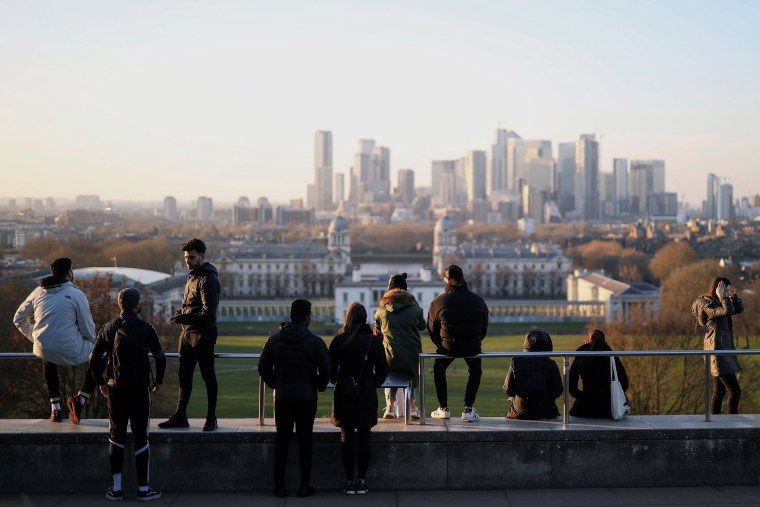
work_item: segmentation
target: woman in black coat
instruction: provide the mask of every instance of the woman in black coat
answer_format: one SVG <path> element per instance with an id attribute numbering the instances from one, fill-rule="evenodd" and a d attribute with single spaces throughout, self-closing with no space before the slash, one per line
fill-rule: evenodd
<path id="1" fill-rule="evenodd" d="M 589 418 L 612 418 L 611 411 L 611 395 L 610 391 L 611 379 L 610 357 L 578 357 L 573 360 L 569 374 L 569 392 L 576 399 L 570 410 L 570 415 Z M 604 333 L 598 329 L 594 329 L 589 333 L 585 344 L 576 350 L 580 351 L 613 351 L 606 342 Z M 623 390 L 627 392 L 629 385 L 628 378 L 624 367 L 619 358 L 615 356 L 615 363 L 619 381 Z M 579 380 L 582 381 L 583 389 L 579 389 Z"/>
<path id="2" fill-rule="evenodd" d="M 337 336 L 332 340 L 329 349 L 332 364 L 331 379 L 335 386 L 331 422 L 336 426 L 341 428 L 341 456 L 346 477 L 345 494 L 363 494 L 368 492 L 365 479 L 370 457 L 370 429 L 377 424 L 378 400 L 376 389 L 382 385 L 389 373 L 381 337 L 374 336 L 367 322 L 366 308 L 356 301 L 348 307 L 344 319 L 344 325 Z M 358 479 L 354 482 L 354 439 L 358 440 Z"/>
<path id="3" fill-rule="evenodd" d="M 556 418 L 559 414 L 555 401 L 563 392 L 562 380 L 557 363 L 548 357 L 514 357 L 509 369 L 503 389 L 507 396 L 512 399 L 511 407 L 506 417 L 512 419 L 538 420 Z M 524 352 L 549 352 L 553 350 L 552 340 L 548 333 L 539 328 L 528 333 L 524 340 Z"/>

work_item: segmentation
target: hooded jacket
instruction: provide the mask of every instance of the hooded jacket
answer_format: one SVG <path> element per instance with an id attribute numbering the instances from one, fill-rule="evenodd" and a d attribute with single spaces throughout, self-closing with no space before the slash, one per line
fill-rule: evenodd
<path id="1" fill-rule="evenodd" d="M 258 373 L 269 387 L 275 390 L 276 400 L 301 402 L 317 400 L 317 391 L 325 391 L 331 373 L 328 349 L 324 341 L 303 325 L 291 323 L 283 323 L 280 330 L 269 338 L 265 344 L 260 356 L 258 366 Z"/>
<path id="2" fill-rule="evenodd" d="M 95 337 L 96 330 L 85 294 L 68 279 L 49 276 L 40 281 L 38 286 L 19 307 L 14 315 L 13 322 L 23 335 L 33 342 L 33 354 L 53 364 L 75 366 L 87 362 Z"/>
<path id="3" fill-rule="evenodd" d="M 695 300 L 692 306 L 692 313 L 696 316 L 699 325 L 707 327 L 704 339 L 704 350 L 735 350 L 732 321 L 731 315 L 736 315 L 742 313 L 744 309 L 742 300 L 735 295 L 721 300 L 715 300 L 707 296 L 701 296 Z M 711 356 L 711 375 L 718 376 L 732 374 L 742 370 L 736 355 L 723 355 L 721 356 Z"/>
<path id="4" fill-rule="evenodd" d="M 570 415 L 581 417 L 598 418 L 611 418 L 611 397 L 610 393 L 611 377 L 611 370 L 609 357 L 578 357 L 573 360 L 569 373 L 569 392 L 576 399 L 570 410 Z M 627 391 L 629 386 L 627 374 L 620 359 L 615 356 L 615 361 L 618 378 L 623 391 Z M 586 343 L 579 347 L 576 351 L 613 351 L 604 340 L 598 344 Z M 579 380 L 582 381 L 583 389 L 579 389 Z"/>
<path id="5" fill-rule="evenodd" d="M 430 305 L 428 315 L 427 329 L 431 340 L 436 346 L 438 352 L 453 357 L 466 357 L 476 355 L 481 352 L 481 342 L 487 334 L 489 313 L 488 308 L 483 299 L 469 290 L 467 283 L 463 282 L 458 284 L 445 286 L 445 293 L 435 298 Z"/>
<path id="6" fill-rule="evenodd" d="M 210 262 L 205 262 L 200 266 L 190 271 L 186 285 L 179 315 L 175 316 L 175 321 L 183 326 L 183 331 L 201 333 L 208 330 L 216 328 L 216 318 L 220 295 L 220 286 L 217 269 Z"/>
<path id="7" fill-rule="evenodd" d="M 507 396 L 512 398 L 512 403 L 506 418 L 534 420 L 556 418 L 560 414 L 554 400 L 563 394 L 562 379 L 557 364 L 549 357 L 515 357 L 509 369 L 503 388 Z M 553 350 L 551 338 L 547 333 L 529 333 L 524 342 L 524 352 L 547 352 Z"/>
<path id="8" fill-rule="evenodd" d="M 412 375 L 413 386 L 418 387 L 419 374 L 418 370 L 419 358 L 418 354 L 422 351 L 421 339 L 419 331 L 425 329 L 426 325 L 422 308 L 418 305 L 415 298 L 410 292 L 400 289 L 392 289 L 387 292 L 379 302 L 379 306 L 374 315 L 376 328 L 382 333 L 386 360 L 390 370 L 400 370 L 408 372 Z"/>

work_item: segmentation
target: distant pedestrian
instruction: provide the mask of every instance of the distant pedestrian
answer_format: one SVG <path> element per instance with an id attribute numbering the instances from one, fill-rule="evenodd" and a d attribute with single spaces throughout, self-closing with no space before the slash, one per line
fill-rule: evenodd
<path id="1" fill-rule="evenodd" d="M 388 290 L 383 296 L 374 315 L 376 329 L 381 333 L 389 371 L 400 371 L 410 376 L 412 383 L 410 394 L 411 418 L 419 418 L 419 412 L 415 404 L 415 390 L 419 384 L 419 354 L 422 350 L 420 331 L 425 329 L 426 323 L 424 313 L 411 292 L 407 292 L 407 273 L 400 273 L 390 277 L 388 284 Z M 395 419 L 396 409 L 396 396 L 398 388 L 386 388 L 387 404 L 384 411 L 383 417 L 387 419 Z"/>
<path id="2" fill-rule="evenodd" d="M 489 312 L 484 300 L 469 290 L 461 268 L 453 263 L 444 270 L 445 293 L 435 298 L 430 305 L 428 315 L 427 327 L 430 338 L 435 345 L 438 353 L 450 356 L 450 358 L 437 358 L 434 363 L 434 380 L 439 404 L 439 408 L 432 412 L 431 417 L 439 419 L 450 419 L 446 375 L 446 370 L 456 357 L 464 357 L 468 367 L 468 379 L 465 392 L 464 405 L 461 419 L 470 422 L 479 421 L 479 416 L 474 408 L 474 404 L 482 374 L 481 359 L 468 357 L 481 354 L 481 342 L 487 334 Z"/>
<path id="3" fill-rule="evenodd" d="M 611 407 L 611 370 L 609 357 L 576 357 L 571 364 L 569 374 L 569 391 L 575 400 L 569 412 L 572 416 L 592 418 L 612 418 Z M 576 350 L 579 351 L 613 351 L 606 341 L 605 335 L 600 329 L 594 329 L 589 332 L 585 343 Z M 623 391 L 627 391 L 629 387 L 629 382 L 626 371 L 620 358 L 614 357 L 617 374 Z M 578 385 L 582 381 L 582 390 Z"/>
<path id="4" fill-rule="evenodd" d="M 85 294 L 73 283 L 74 277 L 71 258 L 57 258 L 50 266 L 51 275 L 40 280 L 37 287 L 18 308 L 14 316 L 13 322 L 23 335 L 33 342 L 33 353 L 42 359 L 43 377 L 51 405 L 50 422 L 60 422 L 62 418 L 60 387 L 58 373 L 58 365 L 67 366 L 76 366 L 86 363 L 95 341 L 96 329 Z M 88 369 L 84 375 L 83 383 L 77 394 L 66 398 L 70 421 L 74 424 L 79 424 L 82 411 L 95 388 L 95 382 Z"/>
<path id="5" fill-rule="evenodd" d="M 137 501 L 155 500 L 161 497 L 161 492 L 149 487 L 149 470 L 150 452 L 148 440 L 148 430 L 151 402 L 151 393 L 157 393 L 164 377 L 166 361 L 158 336 L 153 326 L 138 317 L 140 310 L 140 293 L 134 288 L 128 288 L 121 291 L 117 297 L 121 315 L 105 325 L 100 331 L 90 359 L 90 369 L 96 380 L 102 394 L 107 397 L 110 424 L 109 455 L 113 485 L 105 494 L 108 500 L 123 500 L 122 474 L 128 422 L 131 429 L 134 449 L 138 488 Z M 149 352 L 153 357 L 157 366 L 154 380 L 148 357 Z M 103 381 L 102 373 L 108 363 L 108 382 Z"/>
<path id="6" fill-rule="evenodd" d="M 328 384 L 330 373 L 330 362 L 328 350 L 324 341 L 308 329 L 311 322 L 311 303 L 304 299 L 296 299 L 291 306 L 291 322 L 281 324 L 280 330 L 267 340 L 260 355 L 258 373 L 268 386 L 275 391 L 276 432 L 274 454 L 274 495 L 283 498 L 287 496 L 284 480 L 290 439 L 295 425 L 299 446 L 300 482 L 297 497 L 308 497 L 316 492 L 310 485 L 313 449 L 312 433 L 317 407 L 318 391 L 323 392 Z"/>
<path id="7" fill-rule="evenodd" d="M 558 417 L 559 413 L 555 400 L 563 394 L 563 387 L 562 380 L 557 363 L 548 357 L 514 357 L 509 369 L 503 388 L 507 396 L 512 399 L 511 407 L 506 417 L 512 419 L 522 419 L 531 420 L 550 419 Z M 536 329 L 526 335 L 523 348 L 524 352 L 549 352 L 553 350 L 552 340 L 548 333 L 540 329 Z"/>
<path id="8" fill-rule="evenodd" d="M 206 387 L 207 397 L 207 412 L 202 431 L 214 431 L 218 427 L 216 413 L 218 386 L 214 365 L 214 351 L 218 333 L 217 326 L 217 312 L 220 295 L 220 286 L 217 269 L 209 262 L 205 261 L 206 245 L 202 240 L 195 238 L 182 245 L 185 263 L 190 270 L 180 310 L 169 319 L 171 323 L 181 325 L 181 334 L 179 340 L 179 367 L 178 371 L 179 383 L 178 402 L 175 410 L 168 420 L 158 424 L 159 428 L 189 428 L 187 409 L 193 387 L 193 375 L 197 364 Z"/>
<path id="9" fill-rule="evenodd" d="M 704 339 L 704 350 L 735 350 L 733 331 L 732 315 L 737 315 L 743 312 L 744 308 L 742 300 L 734 293 L 730 280 L 724 277 L 717 277 L 712 282 L 707 292 L 695 300 L 692 306 L 692 311 L 701 326 L 706 326 L 706 333 Z M 736 374 L 742 370 L 736 355 L 711 355 L 712 388 L 711 409 L 712 414 L 720 414 L 724 396 L 728 391 L 728 414 L 738 414 L 741 391 Z"/>
<path id="10" fill-rule="evenodd" d="M 332 367 L 330 376 L 335 385 L 331 422 L 336 426 L 341 428 L 341 456 L 346 479 L 344 494 L 364 494 L 368 492 L 366 478 L 370 457 L 370 431 L 377 423 L 378 399 L 376 389 L 382 385 L 388 374 L 388 367 L 383 349 L 381 338 L 374 336 L 370 327 L 367 323 L 367 312 L 364 306 L 354 301 L 347 309 L 344 319 L 344 324 L 339 333 L 332 341 L 329 349 Z M 354 476 L 354 441 L 358 441 L 358 476 Z"/>

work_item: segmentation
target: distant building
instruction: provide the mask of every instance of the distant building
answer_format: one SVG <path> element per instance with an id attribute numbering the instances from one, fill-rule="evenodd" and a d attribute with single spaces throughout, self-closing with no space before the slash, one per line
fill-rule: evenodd
<path id="1" fill-rule="evenodd" d="M 77 209 L 93 211 L 102 209 L 102 205 L 98 195 L 79 195 L 75 197 L 74 209 Z"/>
<path id="2" fill-rule="evenodd" d="M 575 209 L 579 211 L 583 220 L 592 221 L 600 218 L 599 170 L 599 146 L 594 134 L 583 134 L 576 143 L 576 192 Z"/>
<path id="3" fill-rule="evenodd" d="M 415 197 L 415 179 L 414 171 L 411 169 L 399 169 L 397 174 L 398 186 L 397 192 L 401 201 L 405 205 L 411 205 Z"/>
<path id="4" fill-rule="evenodd" d="M 333 190 L 333 139 L 331 131 L 316 131 L 315 136 L 314 186 L 313 202 L 310 205 L 321 211 L 334 209 Z"/>
<path id="5" fill-rule="evenodd" d="M 468 152 L 466 160 L 465 172 L 467 199 L 468 202 L 486 199 L 486 151 L 474 150 Z"/>
<path id="6" fill-rule="evenodd" d="M 605 313 L 607 321 L 628 323 L 633 319 L 639 319 L 658 316 L 660 306 L 660 289 L 648 283 L 640 282 L 625 283 L 609 277 L 598 271 L 576 271 L 567 275 L 567 301 L 576 303 L 585 302 L 603 302 L 606 307 Z"/>
<path id="7" fill-rule="evenodd" d="M 175 197 L 171 196 L 166 196 L 163 202 L 163 206 L 162 217 L 167 220 L 171 222 L 176 222 L 178 219 L 177 202 Z"/>
<path id="8" fill-rule="evenodd" d="M 204 221 L 209 220 L 213 217 L 213 202 L 212 198 L 204 196 L 200 196 L 197 200 L 196 207 L 196 219 Z"/>

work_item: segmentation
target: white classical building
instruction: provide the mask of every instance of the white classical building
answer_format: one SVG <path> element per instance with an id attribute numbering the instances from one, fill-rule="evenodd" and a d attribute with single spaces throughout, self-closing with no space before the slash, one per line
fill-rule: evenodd
<path id="1" fill-rule="evenodd" d="M 448 264 L 457 264 L 462 268 L 470 289 L 484 297 L 499 298 L 525 298 L 529 299 L 558 298 L 565 294 L 565 278 L 572 268 L 571 258 L 561 251 L 559 246 L 548 243 L 530 243 L 520 242 L 504 244 L 491 242 L 469 242 L 458 243 L 456 233 L 456 223 L 445 215 L 436 223 L 434 233 L 433 264 L 440 275 Z"/>
<path id="2" fill-rule="evenodd" d="M 249 243 L 227 249 L 214 262 L 219 270 L 219 276 L 223 297 L 234 299 L 265 299 L 330 298 L 334 297 L 336 284 L 346 275 L 351 264 L 351 248 L 349 224 L 342 216 L 338 216 L 330 223 L 326 247 L 322 242 L 310 240 L 289 244 Z"/>
<path id="3" fill-rule="evenodd" d="M 654 317 L 659 313 L 660 303 L 660 289 L 652 284 L 640 282 L 625 283 L 606 276 L 603 271 L 577 270 L 567 276 L 567 302 L 601 302 L 605 304 L 606 321 L 629 322 L 633 316 L 640 318 L 646 315 Z"/>

